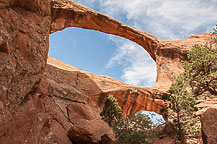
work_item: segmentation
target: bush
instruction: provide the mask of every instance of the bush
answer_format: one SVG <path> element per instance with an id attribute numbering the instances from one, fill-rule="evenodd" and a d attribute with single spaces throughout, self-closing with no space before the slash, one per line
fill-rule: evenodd
<path id="1" fill-rule="evenodd" d="M 113 96 L 109 96 L 105 102 L 103 109 L 103 110 L 100 115 L 105 122 L 107 122 L 110 127 L 112 127 L 115 133 L 117 140 L 113 143 L 116 144 L 147 144 L 151 143 L 149 141 L 153 139 L 157 132 L 156 132 L 150 117 L 140 112 L 133 115 L 128 115 L 125 119 L 121 114 L 121 109 L 118 105 L 117 101 L 116 100 Z"/>

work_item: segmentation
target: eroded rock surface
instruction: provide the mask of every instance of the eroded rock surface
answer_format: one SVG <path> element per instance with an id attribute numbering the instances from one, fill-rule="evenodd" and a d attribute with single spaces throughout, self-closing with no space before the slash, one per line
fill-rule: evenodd
<path id="1" fill-rule="evenodd" d="M 217 137 L 216 133 L 217 131 L 217 108 L 210 108 L 204 112 L 201 116 L 202 130 L 202 132 L 203 144 L 216 144 L 217 142 Z"/>
<path id="2" fill-rule="evenodd" d="M 48 91 L 46 93 L 51 95 L 55 92 L 55 96 L 71 99 L 84 103 L 88 103 L 89 105 L 98 109 L 103 107 L 104 102 L 109 95 L 113 95 L 117 100 L 122 109 L 123 109 L 124 115 L 131 114 L 141 110 L 153 111 L 160 114 L 160 110 L 164 104 L 160 97 L 161 91 L 156 90 L 149 88 L 140 87 L 127 84 L 109 77 L 107 76 L 102 76 L 86 72 L 79 69 L 73 67 L 51 57 L 48 57 L 48 64 L 45 73 L 46 84 L 44 84 L 44 89 Z"/>
<path id="3" fill-rule="evenodd" d="M 5 108 L 12 110 L 22 103 L 25 98 L 37 85 L 40 81 L 43 73 L 43 69 L 45 68 L 48 51 L 48 44 L 50 28 L 51 16 L 51 9 L 44 9 L 44 7 L 50 7 L 50 0 L 45 0 L 42 2 L 37 2 L 34 0 L 22 0 L 24 1 L 18 0 L 9 1 L 5 0 L 0 0 L 0 87 L 1 101 Z M 32 9 L 29 11 L 26 9 Z"/>
<path id="4" fill-rule="evenodd" d="M 100 120 L 92 119 L 94 120 L 88 120 L 82 119 L 79 121 L 69 129 L 68 135 L 72 140 L 74 144 L 100 144 L 113 144 L 111 143 L 115 140 L 115 136 L 112 130 L 104 121 Z M 106 139 L 103 138 L 106 137 Z"/>
<path id="5" fill-rule="evenodd" d="M 187 56 L 186 54 L 187 50 L 189 50 L 196 44 L 204 45 L 205 44 L 209 41 L 211 40 L 211 34 L 209 33 L 201 33 L 201 34 L 189 36 L 187 39 L 183 40 L 161 40 L 160 42 L 160 46 L 157 51 L 156 54 L 157 74 L 156 82 L 153 88 L 155 88 L 159 90 L 164 90 L 162 91 L 168 90 L 168 89 L 174 80 L 174 78 L 178 76 L 183 70 L 181 63 L 182 60 L 186 60 Z"/>
<path id="6" fill-rule="evenodd" d="M 105 140 L 110 141 L 112 138 L 112 133 L 106 124 L 100 119 L 99 114 L 105 100 L 109 95 L 113 95 L 117 99 L 119 104 L 122 108 L 125 115 L 134 113 L 141 110 L 153 111 L 159 113 L 162 106 L 164 106 L 161 96 L 162 91 L 167 90 L 172 81 L 172 77 L 178 75 L 182 70 L 180 63 L 186 56 L 185 52 L 189 49 L 196 43 L 205 43 L 209 38 L 209 34 L 194 35 L 183 41 L 159 41 L 152 35 L 127 26 L 109 17 L 70 0 L 0 0 L 0 142 L 9 144 L 20 143 L 39 144 L 58 143 L 71 144 L 72 141 L 77 142 L 75 137 L 79 134 L 80 141 L 86 141 L 86 134 L 91 135 L 92 143 L 106 143 Z M 63 63 L 51 57 L 47 60 L 47 56 L 49 47 L 49 34 L 68 27 L 77 27 L 95 30 L 124 37 L 137 43 L 145 49 L 157 63 L 157 83 L 151 88 L 140 87 L 131 85 L 118 81 L 106 76 L 100 76 L 83 71 Z M 96 129 L 96 123 L 100 123 Z M 80 128 L 84 129 L 83 133 Z"/>

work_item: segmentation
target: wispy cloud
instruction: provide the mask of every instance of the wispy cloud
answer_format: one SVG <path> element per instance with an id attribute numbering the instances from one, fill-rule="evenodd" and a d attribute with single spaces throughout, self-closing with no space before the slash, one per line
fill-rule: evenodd
<path id="1" fill-rule="evenodd" d="M 155 62 L 151 59 L 150 55 L 141 47 L 135 43 L 132 42 L 128 40 L 116 38 L 117 39 L 112 39 L 118 46 L 118 48 L 115 54 L 109 61 L 105 68 L 109 68 L 115 65 L 122 65 L 123 69 L 123 72 L 121 78 L 124 82 L 136 85 L 148 86 L 152 86 L 155 82 L 156 74 L 156 66 Z"/>
<path id="2" fill-rule="evenodd" d="M 156 0 L 133 0 L 135 1 L 129 0 L 100 0 L 101 10 L 105 13 L 119 20 L 124 15 L 127 20 L 127 23 L 134 27 L 136 27 L 142 30 L 153 34 L 160 39 L 182 39 L 188 36 L 193 33 L 205 32 L 207 29 L 207 27 L 212 27 L 217 21 L 216 9 L 217 5 L 217 0 L 196 0 L 192 1 L 188 0 L 160 0 L 162 1 Z"/>
<path id="3" fill-rule="evenodd" d="M 98 5 L 100 11 L 108 15 L 129 25 L 150 33 L 154 35 L 160 39 L 166 39 L 170 40 L 177 39 L 182 39 L 186 38 L 192 34 L 210 31 L 214 24 L 217 23 L 217 17 L 216 13 L 217 1 L 215 0 L 149 0 L 89 0 L 91 1 L 76 0 L 88 6 Z M 137 85 L 150 86 L 155 83 L 156 71 L 156 67 L 155 63 L 147 53 L 139 46 L 133 43 L 126 40 L 116 40 L 112 39 L 117 43 L 117 50 L 106 66 L 107 69 L 115 65 L 124 65 L 123 73 L 121 77 L 125 82 Z"/>

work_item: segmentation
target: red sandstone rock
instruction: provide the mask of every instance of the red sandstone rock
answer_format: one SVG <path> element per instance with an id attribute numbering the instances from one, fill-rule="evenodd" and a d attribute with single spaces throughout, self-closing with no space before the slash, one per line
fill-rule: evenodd
<path id="1" fill-rule="evenodd" d="M 117 100 L 120 106 L 122 107 L 124 115 L 131 114 L 141 110 L 153 111 L 160 114 L 160 110 L 164 104 L 162 100 L 160 100 L 160 95 L 161 91 L 156 90 L 149 88 L 141 87 L 130 85 L 114 79 L 107 76 L 102 76 L 90 73 L 80 70 L 62 62 L 55 59 L 56 58 L 48 57 L 48 63 L 47 68 L 45 72 L 45 76 L 48 87 L 44 88 L 49 91 L 46 93 L 52 94 L 56 91 L 61 92 L 60 94 L 54 94 L 57 96 L 62 96 L 66 97 L 74 94 L 74 97 L 70 97 L 72 99 L 84 102 L 86 101 L 89 105 L 98 109 L 103 107 L 104 102 L 109 95 L 113 95 Z"/>
<path id="2" fill-rule="evenodd" d="M 171 41 L 165 40 L 161 40 L 160 42 L 160 46 L 157 51 L 156 54 L 157 74 L 156 82 L 153 88 L 164 91 L 168 89 L 174 80 L 174 77 L 178 76 L 183 70 L 181 63 L 182 60 L 186 60 L 186 51 L 191 49 L 195 44 L 206 44 L 209 40 L 210 42 L 210 33 L 203 33 L 197 35 L 191 36 L 188 38 L 184 40 L 169 40 Z"/>
<path id="3" fill-rule="evenodd" d="M 80 119 L 76 124 L 71 127 L 68 133 L 69 137 L 72 139 L 73 143 L 78 144 L 97 144 L 101 143 L 110 144 L 114 141 L 115 137 L 115 136 L 112 130 L 104 121 L 100 120 L 94 120 L 96 119 L 90 120 Z M 105 140 L 101 138 L 108 134 L 109 141 L 103 141 Z"/>
<path id="4" fill-rule="evenodd" d="M 115 137 L 115 136 L 111 128 L 105 122 L 101 120 L 100 116 L 89 106 L 81 103 L 70 103 L 66 108 L 69 121 L 73 124 L 72 125 L 68 132 L 68 134 L 70 138 L 73 142 L 75 144 L 93 144 L 102 143 L 109 144 L 113 142 Z M 107 136 L 106 139 L 103 139 L 104 136 Z"/>
<path id="5" fill-rule="evenodd" d="M 203 144 L 217 144 L 217 133 L 216 135 L 217 131 L 217 109 L 211 108 L 207 110 L 201 115 L 202 131 Z"/>
<path id="6" fill-rule="evenodd" d="M 164 106 L 160 94 L 169 88 L 173 76 L 177 76 L 182 70 L 180 63 L 186 56 L 185 52 L 197 43 L 202 44 L 209 40 L 209 34 L 206 33 L 192 36 L 185 40 L 181 41 L 159 41 L 152 35 L 127 26 L 111 18 L 70 0 L 0 0 L 0 142 L 9 144 L 20 143 L 38 144 L 42 143 L 46 143 L 72 144 L 71 139 L 79 137 L 81 142 L 90 137 L 93 143 L 101 141 L 106 144 L 105 140 L 110 141 L 112 138 L 112 134 L 105 123 L 100 119 L 99 114 L 105 100 L 109 95 L 113 95 L 117 99 L 119 104 L 122 108 L 125 115 L 134 113 L 141 110 L 153 111 L 159 113 L 162 106 Z M 140 87 L 131 85 L 118 81 L 106 76 L 100 76 L 83 71 L 63 63 L 53 58 L 49 58 L 47 63 L 49 33 L 64 29 L 67 27 L 78 27 L 95 30 L 124 37 L 137 43 L 145 49 L 157 63 L 157 83 L 151 88 Z M 96 127 L 96 121 L 100 127 Z"/>
<path id="7" fill-rule="evenodd" d="M 43 73 L 43 69 L 45 68 L 48 51 L 48 43 L 49 37 L 50 27 L 51 9 L 43 9 L 46 7 L 50 7 L 50 3 L 49 0 L 43 0 L 43 2 L 37 2 L 34 0 L 21 0 L 4 0 L 0 0 L 0 89 L 1 99 L 2 103 L 6 109 L 14 110 L 20 105 L 28 94 L 37 86 L 41 79 Z M 32 12 L 26 10 L 31 8 Z"/>

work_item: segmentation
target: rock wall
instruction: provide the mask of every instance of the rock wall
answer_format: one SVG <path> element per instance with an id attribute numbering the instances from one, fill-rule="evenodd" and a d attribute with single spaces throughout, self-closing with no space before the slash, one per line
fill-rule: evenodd
<path id="1" fill-rule="evenodd" d="M 11 1 L 5 0 L 0 0 L 0 85 L 1 101 L 5 108 L 12 110 L 17 108 L 18 105 L 22 103 L 25 98 L 37 85 L 40 81 L 43 73 L 43 69 L 45 68 L 48 51 L 48 44 L 49 37 L 51 18 L 51 10 L 44 7 L 50 7 L 50 0 L 45 0 L 42 2 L 37 2 L 33 0 L 15 0 Z"/>
<path id="2" fill-rule="evenodd" d="M 209 33 L 201 33 L 201 34 L 189 36 L 187 39 L 183 40 L 163 40 L 159 41 L 160 45 L 156 52 L 157 75 L 156 82 L 153 88 L 164 91 L 168 89 L 174 80 L 175 77 L 177 76 L 184 70 L 181 65 L 181 61 L 186 59 L 187 58 L 186 51 L 189 50 L 196 44 L 204 45 L 205 44 L 209 41 L 211 40 L 211 34 Z"/>
<path id="3" fill-rule="evenodd" d="M 83 143 L 110 143 L 114 137 L 110 128 L 99 118 L 99 113 L 103 105 L 104 100 L 110 95 L 114 95 L 117 99 L 119 104 L 122 108 L 125 115 L 134 113 L 141 110 L 153 111 L 159 113 L 164 104 L 161 98 L 161 93 L 168 89 L 172 81 L 172 77 L 183 71 L 179 61 L 185 59 L 185 53 L 194 43 L 205 43 L 209 38 L 209 34 L 203 34 L 192 36 L 185 40 L 181 41 L 159 41 L 152 35 L 127 26 L 102 14 L 70 0 L 0 0 L 0 142 L 9 144 L 20 143 L 40 144 L 43 143 L 55 143 L 64 144 L 79 143 L 76 139 L 79 137 L 79 141 Z M 78 27 L 95 30 L 123 37 L 133 41 L 142 46 L 151 56 L 157 62 L 157 83 L 151 88 L 139 87 L 123 83 L 106 76 L 100 76 L 83 71 L 63 63 L 53 58 L 47 56 L 49 47 L 49 34 L 67 27 Z M 99 123 L 99 129 L 95 128 L 95 123 Z M 98 132 L 100 128 L 102 131 Z"/>
<path id="4" fill-rule="evenodd" d="M 79 101 L 84 103 L 88 103 L 91 107 L 99 108 L 103 107 L 104 102 L 109 95 L 113 95 L 117 99 L 119 104 L 122 108 L 125 115 L 134 113 L 141 110 L 153 111 L 160 114 L 160 110 L 164 104 L 160 97 L 161 91 L 156 90 L 149 88 L 140 87 L 127 84 L 109 77 L 107 76 L 102 76 L 89 73 L 73 67 L 55 59 L 56 58 L 49 57 L 48 62 L 43 80 L 48 84 L 43 88 L 47 90 L 45 94 L 48 94 L 70 99 Z"/>
<path id="5" fill-rule="evenodd" d="M 216 144 L 217 142 L 217 134 L 216 136 L 217 128 L 217 124 L 216 120 L 217 114 L 217 108 L 210 108 L 204 112 L 201 116 L 202 130 L 202 132 L 203 144 Z"/>

